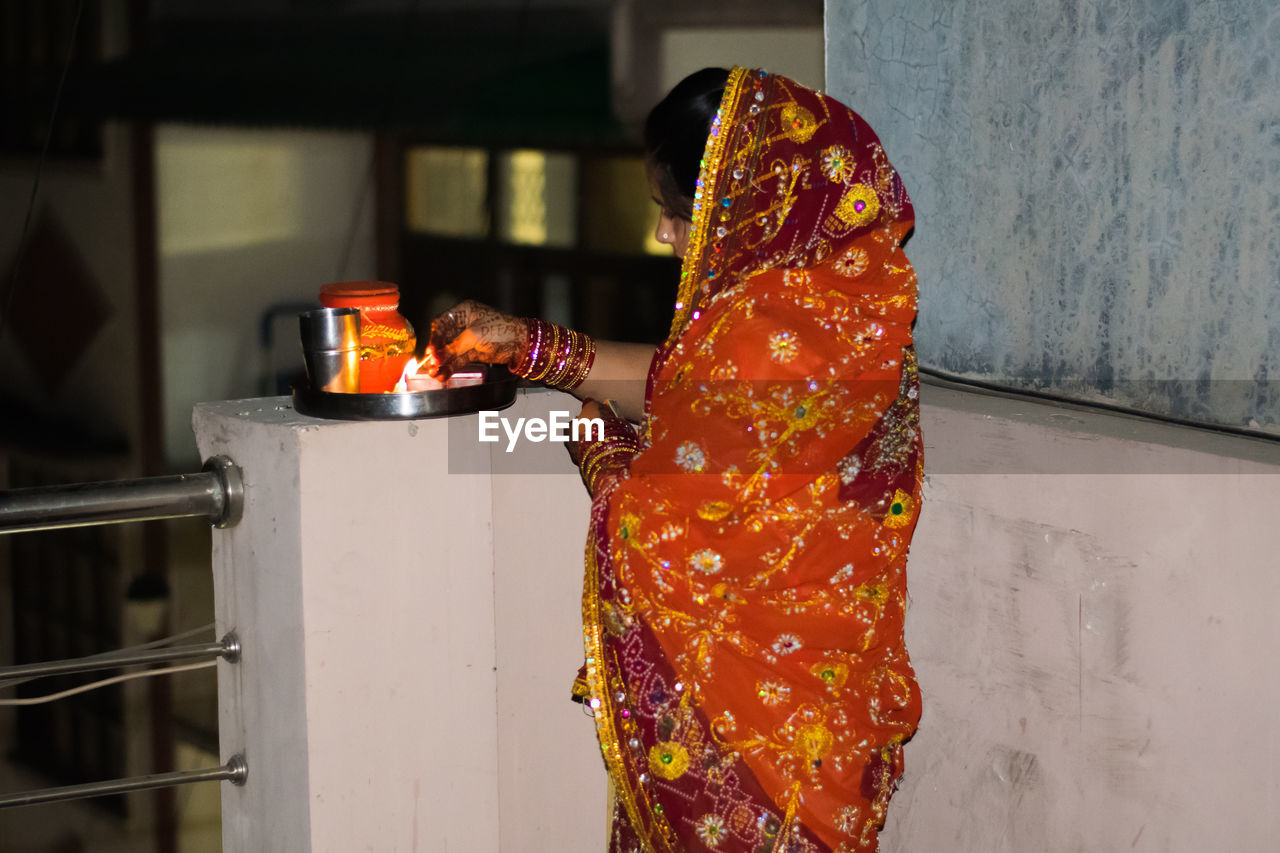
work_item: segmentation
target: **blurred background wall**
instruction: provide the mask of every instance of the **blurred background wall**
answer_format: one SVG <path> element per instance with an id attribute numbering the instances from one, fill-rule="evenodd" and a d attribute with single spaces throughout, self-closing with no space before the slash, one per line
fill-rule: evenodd
<path id="1" fill-rule="evenodd" d="M 243 0 L 214 4 L 189 0 L 14 0 L 0 4 L 0 107 L 0 487 L 91 481 L 195 470 L 200 464 L 189 423 L 196 401 L 286 393 L 301 366 L 294 316 L 329 281 L 380 279 L 400 284 L 403 311 L 421 331 L 443 306 L 470 296 L 624 340 L 658 340 L 668 324 L 679 264 L 651 236 L 657 219 L 643 175 L 638 125 L 649 108 L 681 75 L 708 65 L 739 63 L 769 67 L 822 86 L 822 3 L 565 0 Z M 173 522 L 8 537 L 0 541 L 0 662 L 25 662 L 98 652 L 206 626 L 213 620 L 209 530 L 202 522 Z M 217 763 L 216 685 L 209 670 L 97 691 L 73 701 L 0 712 L 0 790 L 19 790 Z M 204 784 L 166 793 L 0 812 L 0 847 L 6 851 L 219 850 L 218 786 Z M 29 697 L 73 684 L 53 680 L 21 686 L 9 695 Z"/>

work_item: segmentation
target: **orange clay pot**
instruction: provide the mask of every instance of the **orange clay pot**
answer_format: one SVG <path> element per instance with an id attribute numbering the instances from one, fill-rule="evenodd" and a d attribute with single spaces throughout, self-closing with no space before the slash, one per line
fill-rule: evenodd
<path id="1" fill-rule="evenodd" d="M 365 281 L 324 284 L 320 292 L 320 302 L 326 308 L 358 308 L 361 312 L 361 342 L 359 388 L 360 393 L 380 393 L 393 391 L 407 361 L 415 353 L 416 337 L 412 325 L 398 312 L 399 290 L 395 283 Z"/>

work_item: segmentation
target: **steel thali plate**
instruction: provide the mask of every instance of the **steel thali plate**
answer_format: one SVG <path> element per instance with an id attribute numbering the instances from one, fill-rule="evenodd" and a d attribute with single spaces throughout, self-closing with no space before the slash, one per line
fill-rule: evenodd
<path id="1" fill-rule="evenodd" d="M 293 389 L 293 402 L 296 412 L 314 417 L 341 420 L 388 420 L 433 418 L 507 408 L 514 400 L 519 380 L 507 371 L 490 369 L 483 383 L 464 387 L 415 392 L 399 392 L 374 394 L 325 392 L 306 387 Z"/>

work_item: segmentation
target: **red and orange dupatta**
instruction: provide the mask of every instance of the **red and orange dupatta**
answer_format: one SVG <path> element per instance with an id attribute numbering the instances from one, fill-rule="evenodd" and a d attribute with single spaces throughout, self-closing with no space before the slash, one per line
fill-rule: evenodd
<path id="1" fill-rule="evenodd" d="M 899 246 L 914 222 L 910 200 L 870 127 L 846 106 L 780 76 L 734 68 L 708 142 L 671 335 L 656 357 L 649 376 L 646 431 L 639 451 L 594 497 L 583 602 L 588 699 L 616 796 L 612 850 L 873 850 L 891 791 L 902 770 L 902 744 L 916 729 L 921 703 L 903 641 L 906 556 L 920 502 L 921 456 L 911 329 L 916 309 L 916 276 Z"/>

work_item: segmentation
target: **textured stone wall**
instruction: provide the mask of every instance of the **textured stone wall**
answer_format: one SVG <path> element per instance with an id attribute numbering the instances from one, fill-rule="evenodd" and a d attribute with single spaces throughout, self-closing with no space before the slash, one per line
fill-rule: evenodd
<path id="1" fill-rule="evenodd" d="M 1280 433 L 1280 386 L 1270 380 L 1280 366 L 1280 7 L 1270 0 L 1191 3 L 1186 0 L 1017 0 L 1008 4 L 962 0 L 826 0 L 827 86 L 875 126 L 915 201 L 918 230 L 906 248 L 921 278 L 920 352 L 924 363 L 965 375 L 1116 402 L 1162 413 Z"/>

